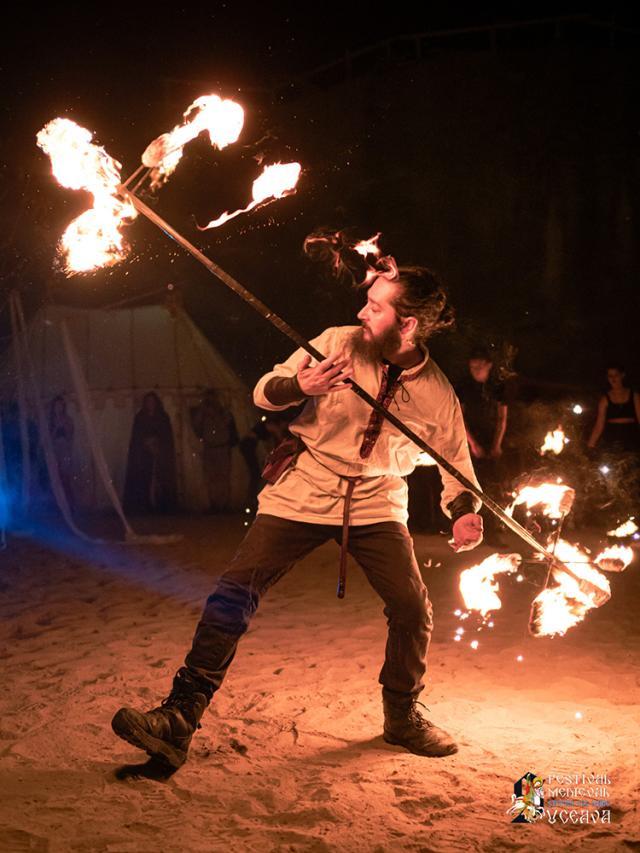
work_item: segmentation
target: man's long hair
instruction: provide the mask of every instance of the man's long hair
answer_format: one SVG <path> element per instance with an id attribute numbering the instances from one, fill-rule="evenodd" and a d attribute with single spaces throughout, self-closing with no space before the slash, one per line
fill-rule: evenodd
<path id="1" fill-rule="evenodd" d="M 455 322 L 455 312 L 449 302 L 446 289 L 437 275 L 426 267 L 416 266 L 403 266 L 398 268 L 398 276 L 394 279 L 400 286 L 398 295 L 394 301 L 394 308 L 399 319 L 414 316 L 418 322 L 415 334 L 415 343 L 422 343 L 434 334 L 452 327 Z"/>

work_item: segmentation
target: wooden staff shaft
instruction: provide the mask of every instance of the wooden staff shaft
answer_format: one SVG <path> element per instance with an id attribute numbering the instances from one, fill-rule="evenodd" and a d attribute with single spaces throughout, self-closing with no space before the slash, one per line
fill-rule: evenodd
<path id="1" fill-rule="evenodd" d="M 314 347 L 291 326 L 233 277 L 191 243 L 123 184 L 119 188 L 120 195 L 132 203 L 138 212 L 147 218 L 197 260 L 211 273 L 237 294 L 255 310 L 297 345 L 305 350 L 318 361 L 324 360 L 325 356 Z M 494 501 L 392 413 L 386 409 L 352 379 L 348 379 L 352 391 L 431 457 L 463 486 L 481 500 L 485 506 L 509 528 L 532 548 L 542 554 L 547 561 L 561 569 L 579 582 L 585 582 L 546 549 L 523 527 L 510 516 Z"/>

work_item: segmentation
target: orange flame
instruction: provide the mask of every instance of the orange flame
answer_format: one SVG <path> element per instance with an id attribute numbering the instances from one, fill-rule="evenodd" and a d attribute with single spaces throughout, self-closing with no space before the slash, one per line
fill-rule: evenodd
<path id="1" fill-rule="evenodd" d="M 115 264 L 125 257 L 127 249 L 120 229 L 138 215 L 133 206 L 117 197 L 121 165 L 101 147 L 92 142 L 92 132 L 67 119 L 57 118 L 47 124 L 37 135 L 37 144 L 50 158 L 54 176 L 62 186 L 76 190 L 87 190 L 93 197 L 93 206 L 70 223 L 60 240 L 59 249 L 67 275 Z"/>
<path id="2" fill-rule="evenodd" d="M 215 95 L 206 95 L 195 100 L 183 114 L 185 121 L 169 132 L 162 135 L 149 144 L 142 156 L 142 163 L 151 169 L 151 187 L 157 188 L 167 181 L 182 158 L 184 146 L 204 131 L 208 133 L 211 145 L 221 149 L 237 140 L 242 130 L 244 122 L 244 110 L 238 103 Z"/>
<path id="3" fill-rule="evenodd" d="M 300 164 L 295 162 L 285 164 L 277 163 L 265 167 L 261 175 L 254 181 L 252 189 L 252 200 L 246 208 L 234 211 L 233 213 L 225 212 L 221 216 L 202 227 L 198 226 L 200 231 L 218 227 L 239 215 L 250 211 L 259 205 L 270 200 L 276 200 L 294 192 L 301 170 Z"/>
<path id="4" fill-rule="evenodd" d="M 521 561 L 521 556 L 517 554 L 492 554 L 481 563 L 463 571 L 460 577 L 459 587 L 468 610 L 477 610 L 484 617 L 491 611 L 501 609 L 501 602 L 498 596 L 499 587 L 494 578 L 496 574 L 505 573 L 512 573 L 516 571 Z"/>
<path id="5" fill-rule="evenodd" d="M 555 430 L 548 432 L 545 437 L 543 444 L 540 449 L 541 456 L 549 452 L 559 455 L 564 448 L 565 444 L 569 443 L 569 441 L 560 425 Z"/>
<path id="6" fill-rule="evenodd" d="M 523 504 L 529 509 L 539 506 L 544 515 L 552 519 L 557 519 L 567 514 L 571 509 L 575 496 L 575 491 L 567 485 L 558 483 L 543 483 L 537 486 L 528 485 L 520 487 L 514 495 L 515 500 L 506 511 L 511 516 L 516 506 Z"/>
<path id="7" fill-rule="evenodd" d="M 378 241 L 381 236 L 381 232 L 378 232 L 376 235 L 368 239 L 360 241 L 353 246 L 354 250 L 366 258 L 369 253 L 377 257 L 382 253 L 378 245 Z"/>
<path id="8" fill-rule="evenodd" d="M 607 532 L 607 535 L 612 537 L 623 538 L 631 536 L 638 531 L 638 527 L 634 520 L 634 517 L 632 517 L 616 528 Z"/>
<path id="9" fill-rule="evenodd" d="M 554 567 L 553 576 L 557 586 L 543 590 L 535 599 L 532 606 L 532 632 L 537 636 L 562 636 L 572 627 L 582 621 L 589 610 L 600 606 L 610 598 L 610 587 L 608 579 L 600 572 L 592 566 L 589 552 L 560 538 L 555 547 L 555 556 L 564 563 L 582 580 L 584 584 L 564 572 L 559 568 Z"/>
<path id="10" fill-rule="evenodd" d="M 360 241 L 353 246 L 354 251 L 355 251 L 366 259 L 368 255 L 372 255 L 378 259 L 374 266 L 369 265 L 364 280 L 364 285 L 369 285 L 378 277 L 382 277 L 392 281 L 398 280 L 398 270 L 396 260 L 391 256 L 386 256 L 380 257 L 381 253 L 381 249 L 378 245 L 378 241 L 381 236 L 381 231 L 377 234 L 365 240 Z"/>
<path id="11" fill-rule="evenodd" d="M 631 547 L 627 546 L 614 545 L 606 548 L 597 555 L 594 562 L 598 565 L 605 571 L 612 571 L 619 572 L 624 571 L 633 559 L 634 553 Z"/>

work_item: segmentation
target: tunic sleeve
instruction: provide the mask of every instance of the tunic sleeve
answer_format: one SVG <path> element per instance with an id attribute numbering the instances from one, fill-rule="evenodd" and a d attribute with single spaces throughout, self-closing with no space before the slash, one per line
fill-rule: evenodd
<path id="1" fill-rule="evenodd" d="M 285 362 L 276 364 L 273 370 L 262 376 L 254 388 L 253 395 L 254 404 L 259 408 L 274 411 L 279 411 L 304 402 L 308 399 L 303 393 L 298 399 L 278 405 L 271 402 L 265 394 L 265 387 L 272 378 L 294 378 L 307 353 L 303 348 L 298 348 Z M 326 330 L 310 341 L 313 346 L 326 356 L 335 342 L 336 332 L 336 326 Z M 312 358 L 310 365 L 314 365 L 318 362 Z"/>
<path id="2" fill-rule="evenodd" d="M 445 412 L 446 416 L 442 423 L 442 428 L 439 432 L 441 439 L 434 447 L 448 462 L 456 468 L 468 479 L 477 486 L 479 486 L 473 467 L 469 451 L 468 442 L 461 407 L 455 394 L 451 388 Z M 448 505 L 463 492 L 469 491 L 443 468 L 439 467 L 443 483 L 443 490 L 441 500 L 441 506 L 446 516 L 451 517 Z M 480 499 L 472 495 L 476 513 L 483 504 Z"/>

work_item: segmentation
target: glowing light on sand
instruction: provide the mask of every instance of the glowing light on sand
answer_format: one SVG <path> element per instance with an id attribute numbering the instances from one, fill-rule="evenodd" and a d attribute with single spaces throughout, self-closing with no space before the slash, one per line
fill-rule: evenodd
<path id="1" fill-rule="evenodd" d="M 503 573 L 511 573 L 516 571 L 521 561 L 520 555 L 516 554 L 501 555 L 493 554 L 488 557 L 481 563 L 463 571 L 460 576 L 459 584 L 461 593 L 468 609 L 477 611 L 484 617 L 491 611 L 501 609 L 501 603 L 498 593 L 499 587 L 495 579 L 495 575 Z"/>
<path id="2" fill-rule="evenodd" d="M 142 156 L 142 163 L 151 169 L 151 186 L 155 188 L 163 184 L 175 170 L 182 157 L 184 146 L 203 132 L 207 133 L 212 146 L 221 149 L 234 142 L 239 138 L 244 122 L 244 112 L 241 106 L 235 102 L 227 99 L 222 99 L 216 95 L 206 95 L 195 100 L 184 113 L 184 121 L 170 132 L 163 134 L 150 143 Z"/>
<path id="3" fill-rule="evenodd" d="M 85 190 L 92 195 L 92 206 L 71 222 L 60 239 L 58 250 L 67 275 L 88 271 L 117 263 L 126 256 L 127 249 L 121 229 L 138 215 L 132 205 L 119 199 L 116 193 L 121 181 L 120 173 L 121 165 L 106 152 L 104 148 L 92 142 L 93 136 L 90 131 L 67 119 L 57 118 L 47 124 L 37 135 L 37 144 L 50 158 L 54 177 L 62 186 L 75 190 Z"/>
<path id="4" fill-rule="evenodd" d="M 470 642 L 470 647 L 475 650 L 478 648 L 479 644 L 480 643 L 476 640 L 474 640 Z"/>

